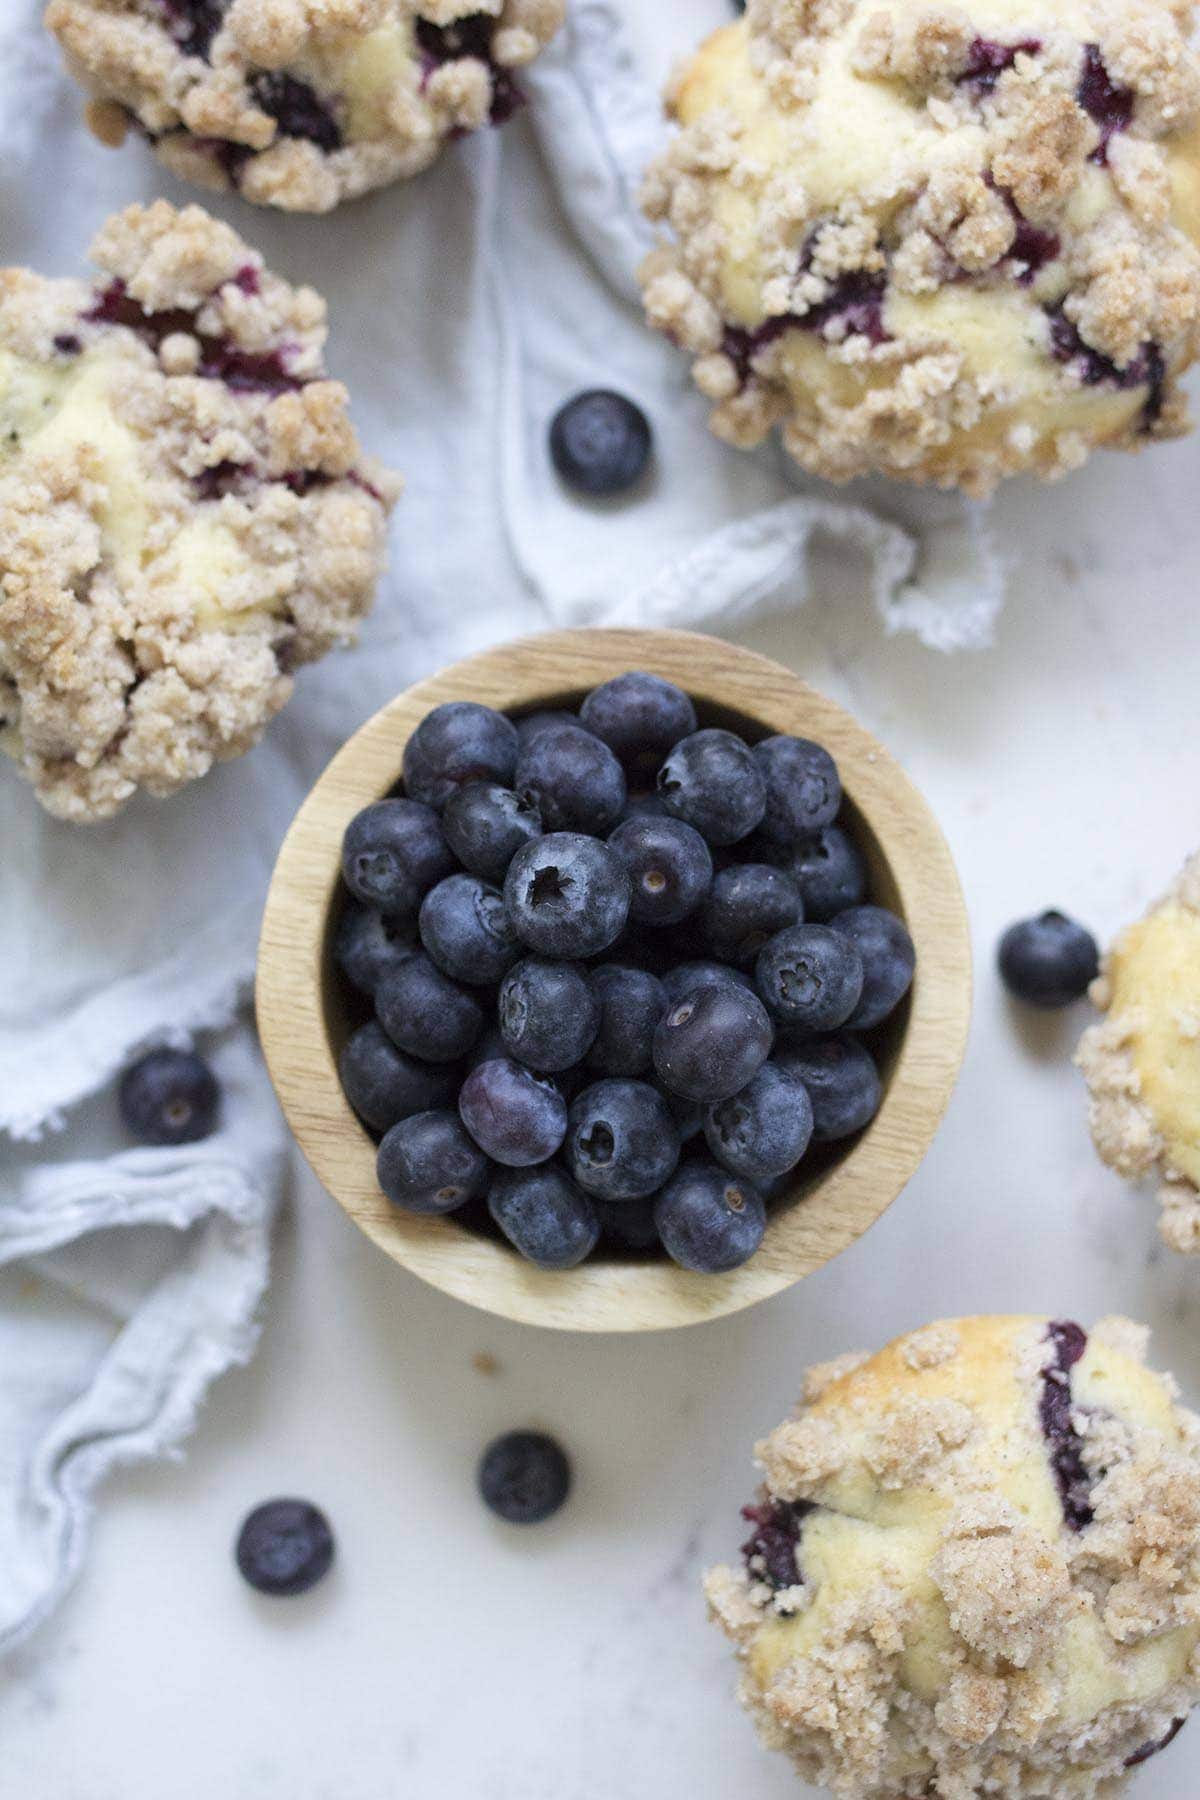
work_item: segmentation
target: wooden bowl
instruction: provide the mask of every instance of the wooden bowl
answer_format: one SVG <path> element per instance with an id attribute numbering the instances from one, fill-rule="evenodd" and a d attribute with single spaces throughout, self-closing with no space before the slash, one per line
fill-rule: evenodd
<path id="1" fill-rule="evenodd" d="M 682 1326 L 732 1313 L 788 1288 L 854 1242 L 895 1199 L 922 1161 L 943 1115 L 964 1055 L 971 996 L 970 946 L 962 893 L 948 847 L 924 800 L 889 754 L 848 714 L 783 667 L 724 641 L 684 632 L 580 629 L 509 643 L 424 680 L 384 708 L 335 757 L 302 807 L 281 850 L 269 893 L 261 939 L 257 992 L 258 1023 L 266 1058 L 283 1110 L 313 1170 L 355 1223 L 399 1264 L 462 1301 L 509 1319 L 570 1331 L 640 1331 Z M 798 1171 L 794 1191 L 774 1204 L 764 1245 L 749 1265 L 723 1278 L 688 1274 L 663 1259 L 597 1258 L 568 1273 L 532 1269 L 505 1245 L 454 1221 L 402 1215 L 384 1199 L 375 1176 L 376 1147 L 342 1094 L 337 1057 L 354 1022 L 353 1007 L 332 964 L 331 940 L 342 902 L 338 860 L 343 830 L 359 809 L 395 788 L 408 735 L 433 707 L 450 700 L 472 699 L 511 713 L 576 704 L 595 684 L 632 668 L 654 671 L 690 692 L 704 724 L 725 724 L 756 738 L 778 732 L 809 736 L 825 744 L 840 765 L 851 820 L 870 863 L 874 898 L 902 914 L 916 943 L 917 973 L 911 996 L 874 1042 L 885 1087 L 882 1109 L 862 1135 Z"/>

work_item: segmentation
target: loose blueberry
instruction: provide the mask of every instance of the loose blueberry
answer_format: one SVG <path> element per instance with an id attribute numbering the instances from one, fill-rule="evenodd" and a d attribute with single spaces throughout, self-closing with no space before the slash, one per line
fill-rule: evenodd
<path id="1" fill-rule="evenodd" d="M 563 407 L 554 418 L 550 431 L 550 452 L 556 470 L 567 485 L 578 492 L 593 496 L 612 496 L 630 490 L 646 471 L 652 448 L 652 431 L 647 417 L 637 405 L 620 394 L 601 389 L 580 393 Z"/>
<path id="2" fill-rule="evenodd" d="M 809 1094 L 798 1076 L 772 1062 L 767 1062 L 743 1091 L 706 1110 L 704 1129 L 709 1149 L 720 1164 L 730 1172 L 758 1184 L 766 1184 L 792 1170 L 804 1156 L 813 1135 L 813 1112 Z"/>
<path id="3" fill-rule="evenodd" d="M 641 923 L 660 926 L 677 923 L 693 913 L 708 893 L 714 876 L 711 853 L 699 832 L 679 819 L 642 816 L 622 822 L 607 840 L 627 868 L 631 882 L 630 916 Z"/>
<path id="4" fill-rule="evenodd" d="M 499 982 L 521 955 L 521 946 L 506 910 L 503 895 L 474 876 L 460 873 L 447 878 L 431 891 L 420 908 L 419 926 L 422 943 L 429 957 L 446 976 L 471 985 L 488 986 Z"/>
<path id="5" fill-rule="evenodd" d="M 598 1031 L 586 1058 L 590 1068 L 610 1077 L 637 1077 L 651 1067 L 654 1033 L 668 1003 L 662 983 L 646 970 L 608 963 L 595 969 L 591 976 L 592 993 L 598 1008 Z"/>
<path id="6" fill-rule="evenodd" d="M 752 994 L 757 992 L 749 975 L 726 964 L 710 960 L 694 960 L 677 966 L 663 974 L 662 984 L 669 1005 L 674 1006 L 691 994 L 706 986 L 726 984 L 732 985 Z"/>
<path id="7" fill-rule="evenodd" d="M 501 1034 L 509 1055 L 526 1066 L 542 1073 L 554 1073 L 571 1069 L 583 1059 L 597 1035 L 601 1011 L 585 973 L 579 965 L 539 958 L 528 958 L 518 963 L 506 976 L 499 992 L 498 1012 Z"/>
<path id="8" fill-rule="evenodd" d="M 218 1083 L 207 1063 L 195 1052 L 162 1047 L 151 1051 L 126 1070 L 119 1085 L 118 1102 L 122 1119 L 131 1133 L 143 1143 L 158 1147 L 175 1147 L 209 1138 L 216 1126 L 220 1095 Z"/>
<path id="9" fill-rule="evenodd" d="M 511 787 L 518 753 L 518 735 L 512 722 L 490 708 L 470 702 L 453 702 L 440 705 L 423 720 L 406 744 L 403 760 L 404 783 L 410 799 L 441 809 L 458 788 L 484 780 Z"/>
<path id="10" fill-rule="evenodd" d="M 383 915 L 378 909 L 351 902 L 346 907 L 338 924 L 333 955 L 338 966 L 356 988 L 368 995 L 373 995 L 382 980 L 415 952 L 419 940 L 411 921 Z"/>
<path id="11" fill-rule="evenodd" d="M 723 847 L 744 838 L 762 822 L 766 805 L 766 784 L 751 748 L 732 732 L 706 728 L 679 742 L 664 762 L 658 777 L 658 793 L 670 814 L 694 826 L 710 844 Z"/>
<path id="12" fill-rule="evenodd" d="M 661 1247 L 655 1217 L 655 1201 L 653 1197 L 642 1200 L 614 1202 L 593 1199 L 592 1203 L 605 1241 L 614 1247 L 643 1254 Z"/>
<path id="13" fill-rule="evenodd" d="M 376 1011 L 381 1025 L 395 1044 L 410 1055 L 431 1063 L 449 1063 L 468 1055 L 483 1026 L 483 1012 L 476 998 L 440 971 L 426 955 L 416 954 L 382 982 L 376 994 Z"/>
<path id="14" fill-rule="evenodd" d="M 765 1204 L 752 1185 L 703 1157 L 685 1163 L 664 1189 L 656 1205 L 655 1218 L 661 1241 L 669 1256 L 684 1269 L 707 1274 L 726 1273 L 744 1265 L 759 1250 L 766 1228 Z"/>
<path id="15" fill-rule="evenodd" d="M 842 912 L 832 922 L 830 928 L 853 943 L 863 962 L 864 978 L 861 999 L 846 1023 L 849 1030 L 868 1030 L 881 1023 L 894 1011 L 911 986 L 915 968 L 915 948 L 907 928 L 895 914 L 877 906 L 862 906 Z"/>
<path id="16" fill-rule="evenodd" d="M 488 1200 L 489 1212 L 496 1226 L 527 1261 L 546 1269 L 571 1269 L 585 1260 L 595 1248 L 600 1238 L 600 1225 L 590 1200 L 563 1171 L 552 1164 L 540 1168 L 504 1171 L 493 1181 Z"/>
<path id="17" fill-rule="evenodd" d="M 816 1034 L 832 1031 L 845 1024 L 859 1007 L 864 988 L 864 961 L 851 937 L 820 924 L 802 924 L 778 933 L 763 949 L 755 965 L 758 991 L 774 1019 L 793 1029 Z"/>
<path id="18" fill-rule="evenodd" d="M 453 871 L 454 861 L 433 810 L 410 799 L 388 799 L 367 807 L 353 819 L 343 839 L 342 868 L 346 884 L 357 899 L 390 915 L 414 915 L 428 889 Z"/>
<path id="19" fill-rule="evenodd" d="M 775 867 L 750 863 L 732 865 L 718 872 L 699 918 L 700 930 L 713 957 L 745 967 L 752 965 L 764 945 L 783 929 L 799 923 L 804 917 L 803 904 L 798 886 L 789 874 Z"/>
<path id="20" fill-rule="evenodd" d="M 698 727 L 694 704 L 681 689 L 660 677 L 643 672 L 630 672 L 605 682 L 586 697 L 580 709 L 580 722 L 610 747 L 628 771 L 638 771 L 648 778 L 655 776 L 663 760 L 680 740 L 695 733 Z"/>
<path id="21" fill-rule="evenodd" d="M 536 807 L 548 832 L 574 831 L 604 836 L 619 818 L 626 801 L 626 780 L 620 765 L 609 747 L 578 724 L 546 726 L 521 750 L 515 773 L 515 788 L 528 803 Z"/>
<path id="22" fill-rule="evenodd" d="M 632 1080 L 605 1080 L 585 1089 L 571 1105 L 565 1149 L 566 1160 L 576 1181 L 589 1193 L 611 1201 L 641 1200 L 656 1192 L 673 1172 L 680 1154 L 680 1141 L 669 1110 L 658 1090 L 647 1083 Z"/>
<path id="23" fill-rule="evenodd" d="M 868 881 L 865 861 L 853 840 L 843 828 L 835 824 L 798 843 L 786 864 L 802 895 L 806 919 L 826 924 L 839 913 L 862 904 L 867 898 Z"/>
<path id="24" fill-rule="evenodd" d="M 423 1215 L 442 1215 L 454 1212 L 486 1189 L 490 1165 L 464 1127 L 457 1113 L 449 1110 L 430 1110 L 412 1116 L 394 1125 L 384 1136 L 377 1157 L 378 1182 L 387 1198 L 400 1209 Z"/>
<path id="25" fill-rule="evenodd" d="M 507 1167 L 525 1168 L 549 1160 L 561 1146 L 567 1130 L 567 1105 L 555 1083 L 536 1075 L 506 1057 L 479 1065 L 466 1078 L 459 1097 L 460 1116 L 471 1136 L 488 1157 Z"/>
<path id="26" fill-rule="evenodd" d="M 507 788 L 484 782 L 468 784 L 449 797 L 441 822 L 448 845 L 465 869 L 487 882 L 501 884 L 516 851 L 542 834 L 542 820 L 537 804 Z"/>
<path id="27" fill-rule="evenodd" d="M 803 1044 L 790 1046 L 779 1054 L 778 1063 L 785 1073 L 799 1079 L 807 1090 L 813 1111 L 813 1137 L 816 1142 L 832 1142 L 851 1135 L 865 1127 L 878 1111 L 883 1096 L 879 1076 L 872 1058 L 858 1040 L 842 1033 Z"/>
<path id="28" fill-rule="evenodd" d="M 523 1431 L 507 1434 L 491 1444 L 481 1461 L 478 1477 L 480 1493 L 488 1508 L 508 1523 L 526 1525 L 542 1523 L 558 1512 L 571 1492 L 571 1467 L 565 1454 L 554 1440 L 543 1434 Z"/>
<path id="29" fill-rule="evenodd" d="M 762 825 L 763 835 L 775 842 L 787 846 L 822 829 L 833 821 L 841 805 L 841 785 L 836 763 L 822 746 L 801 738 L 777 735 L 756 744 L 753 754 L 766 786 L 766 805 Z"/>
<path id="30" fill-rule="evenodd" d="M 1095 939 L 1081 925 L 1060 912 L 1053 910 L 1011 926 L 1001 941 L 998 961 L 1003 981 L 1014 997 L 1043 1009 L 1060 1009 L 1083 997 L 1099 972 L 1099 952 Z"/>
<path id="31" fill-rule="evenodd" d="M 668 1088 L 688 1099 L 713 1103 L 737 1093 L 749 1083 L 770 1053 L 774 1034 L 767 1013 L 757 996 L 728 981 L 698 987 L 669 1009 L 656 1029 L 653 1060 L 659 1077 Z"/>
<path id="32" fill-rule="evenodd" d="M 630 878 L 620 858 L 605 844 L 581 834 L 552 833 L 522 848 L 514 858 L 505 881 L 504 896 L 512 922 L 524 943 L 541 955 L 563 958 L 583 958 L 601 953 L 617 940 L 626 924 L 630 902 Z"/>
<path id="33" fill-rule="evenodd" d="M 345 1043 L 338 1062 L 342 1089 L 357 1114 L 372 1130 L 383 1133 L 412 1115 L 451 1104 L 457 1094 L 458 1072 L 454 1066 L 421 1063 L 397 1048 L 375 1019 L 359 1028 Z"/>
<path id="34" fill-rule="evenodd" d="M 238 1537 L 235 1554 L 238 1569 L 247 1583 L 261 1593 L 275 1597 L 299 1596 L 316 1586 L 328 1573 L 334 1557 L 334 1539 L 326 1516 L 312 1504 L 298 1499 L 276 1499 L 259 1506 L 246 1518 Z"/>

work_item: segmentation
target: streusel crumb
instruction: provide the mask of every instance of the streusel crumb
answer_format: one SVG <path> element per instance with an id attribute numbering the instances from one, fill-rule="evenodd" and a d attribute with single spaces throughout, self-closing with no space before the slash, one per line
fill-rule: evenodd
<path id="1" fill-rule="evenodd" d="M 66 820 L 91 821 L 114 815 L 139 788 L 163 797 L 252 746 L 292 692 L 294 670 L 353 637 L 372 600 L 382 561 L 387 515 L 399 492 L 398 480 L 359 452 L 343 387 L 323 376 L 326 309 L 319 295 L 276 278 L 233 231 L 194 206 L 181 212 L 162 202 L 110 219 L 92 247 L 99 280 L 51 280 L 22 269 L 0 270 L 0 745 L 15 758 L 47 808 Z"/>

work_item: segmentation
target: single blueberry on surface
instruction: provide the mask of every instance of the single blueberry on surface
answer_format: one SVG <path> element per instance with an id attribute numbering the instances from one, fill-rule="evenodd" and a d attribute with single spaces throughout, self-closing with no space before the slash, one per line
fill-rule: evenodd
<path id="1" fill-rule="evenodd" d="M 655 1217 L 655 1199 L 650 1197 L 642 1200 L 613 1202 L 594 1198 L 592 1203 L 601 1228 L 602 1240 L 613 1248 L 644 1254 L 661 1248 Z"/>
<path id="2" fill-rule="evenodd" d="M 563 481 L 576 492 L 605 498 L 626 492 L 639 482 L 649 463 L 653 445 L 651 426 L 643 410 L 623 395 L 607 390 L 591 390 L 578 395 L 562 407 L 552 422 L 549 439 L 552 462 Z"/>
<path id="3" fill-rule="evenodd" d="M 790 1028 L 817 1034 L 838 1029 L 857 1011 L 864 992 L 864 962 L 853 939 L 822 924 L 800 924 L 779 933 L 766 944 L 756 961 L 756 988 L 774 1019 Z"/>
<path id="4" fill-rule="evenodd" d="M 915 970 L 915 947 L 906 926 L 898 916 L 884 908 L 869 905 L 846 910 L 833 920 L 829 928 L 853 944 L 862 960 L 863 980 L 861 998 L 846 1022 L 847 1030 L 871 1030 L 890 1016 L 911 987 Z"/>
<path id="5" fill-rule="evenodd" d="M 140 1142 L 157 1147 L 172 1147 L 200 1141 L 210 1136 L 216 1127 L 220 1098 L 219 1085 L 207 1062 L 195 1052 L 163 1047 L 152 1050 L 125 1071 L 118 1087 L 119 1112 L 127 1128 Z"/>
<path id="6" fill-rule="evenodd" d="M 685 737 L 695 733 L 699 725 L 690 697 L 674 684 L 647 672 L 629 672 L 607 681 L 587 695 L 580 708 L 580 722 L 611 748 L 627 770 L 652 778 L 671 749 Z"/>
<path id="7" fill-rule="evenodd" d="M 583 1059 L 597 1035 L 601 1010 L 585 971 L 579 964 L 532 957 L 518 962 L 501 983 L 498 1004 L 499 1027 L 508 1054 L 528 1067 L 543 1073 L 555 1073 L 571 1069 Z"/>
<path id="8" fill-rule="evenodd" d="M 345 907 L 337 926 L 334 948 L 335 963 L 360 992 L 373 996 L 381 981 L 416 951 L 419 941 L 417 932 L 410 919 L 394 917 L 353 901 Z"/>
<path id="9" fill-rule="evenodd" d="M 797 843 L 786 864 L 802 895 L 806 919 L 825 924 L 841 912 L 863 904 L 867 898 L 868 880 L 865 860 L 852 838 L 843 827 L 834 824 Z"/>
<path id="10" fill-rule="evenodd" d="M 737 1093 L 748 1084 L 770 1054 L 774 1035 L 767 1012 L 756 995 L 731 982 L 717 982 L 696 988 L 668 1009 L 655 1032 L 654 1066 L 663 1085 L 687 1099 L 713 1103 Z"/>
<path id="11" fill-rule="evenodd" d="M 529 1525 L 542 1523 L 560 1510 L 569 1495 L 572 1480 L 570 1462 L 559 1445 L 547 1435 L 520 1430 L 498 1438 L 488 1447 L 479 1466 L 478 1483 L 482 1498 L 491 1511 L 510 1524 Z"/>
<path id="12" fill-rule="evenodd" d="M 403 755 L 403 775 L 408 798 L 441 809 L 457 789 L 474 782 L 488 781 L 511 788 L 517 760 L 518 742 L 516 729 L 510 720 L 492 709 L 472 702 L 448 702 L 428 714 L 409 739 Z"/>
<path id="13" fill-rule="evenodd" d="M 664 761 L 658 776 L 658 793 L 670 814 L 695 827 L 712 846 L 725 846 L 737 842 L 761 825 L 766 807 L 766 783 L 750 746 L 731 732 L 718 729 L 704 729 L 679 742 Z"/>
<path id="14" fill-rule="evenodd" d="M 601 1074 L 616 1077 L 637 1077 L 651 1068 L 654 1033 L 668 1003 L 662 983 L 649 971 L 617 964 L 603 964 L 591 973 L 591 990 L 598 1009 L 598 1030 L 586 1057 L 589 1068 Z"/>
<path id="15" fill-rule="evenodd" d="M 477 999 L 438 969 L 426 955 L 417 953 L 381 983 L 375 998 L 377 1017 L 393 1043 L 413 1057 L 437 1064 L 457 1061 L 469 1053 L 483 1027 L 483 1011 Z"/>
<path id="16" fill-rule="evenodd" d="M 454 871 L 454 861 L 434 811 L 410 799 L 387 799 L 368 806 L 351 821 L 342 843 L 342 874 L 352 894 L 360 901 L 387 914 L 412 916 L 431 887 Z"/>
<path id="17" fill-rule="evenodd" d="M 754 963 L 760 951 L 777 933 L 800 922 L 804 916 L 803 903 L 797 883 L 784 870 L 763 864 L 733 864 L 717 873 L 698 920 L 707 947 L 713 957 L 747 968 Z"/>
<path id="18" fill-rule="evenodd" d="M 560 1148 L 567 1130 L 567 1105 L 557 1086 L 506 1057 L 481 1064 L 469 1073 L 459 1095 L 459 1113 L 469 1133 L 482 1150 L 496 1162 L 511 1168 L 525 1168 L 547 1161 Z"/>
<path id="19" fill-rule="evenodd" d="M 458 1071 L 455 1065 L 421 1063 L 398 1048 L 374 1019 L 354 1032 L 343 1047 L 338 1061 L 342 1089 L 357 1114 L 372 1130 L 382 1133 L 414 1114 L 453 1104 L 458 1088 Z"/>
<path id="20" fill-rule="evenodd" d="M 542 834 L 541 814 L 535 802 L 495 783 L 476 782 L 459 789 L 448 800 L 441 820 L 447 844 L 464 868 L 489 883 L 502 883 L 515 851 Z"/>
<path id="21" fill-rule="evenodd" d="M 626 925 L 630 903 L 630 878 L 621 860 L 608 845 L 580 833 L 551 833 L 525 846 L 514 858 L 505 881 L 504 896 L 511 920 L 524 943 L 541 955 L 563 958 L 583 958 L 601 953 L 614 943 Z"/>
<path id="22" fill-rule="evenodd" d="M 747 1180 L 731 1174 L 706 1157 L 685 1162 L 660 1194 L 655 1211 L 656 1224 L 664 1248 L 672 1259 L 683 1268 L 700 1273 L 713 1274 L 729 1272 L 747 1263 L 761 1245 L 766 1225 L 765 1205 L 760 1195 Z"/>
<path id="23" fill-rule="evenodd" d="M 630 1080 L 605 1080 L 588 1087 L 572 1102 L 564 1154 L 575 1180 L 589 1193 L 610 1201 L 643 1199 L 658 1191 L 675 1168 L 680 1154 L 680 1140 L 667 1104 L 656 1088 L 645 1082 Z"/>
<path id="24" fill-rule="evenodd" d="M 661 979 L 669 1005 L 676 1005 L 687 996 L 706 986 L 726 984 L 738 987 L 749 993 L 756 993 L 753 981 L 747 973 L 715 960 L 699 959 L 680 964 L 665 972 Z"/>
<path id="25" fill-rule="evenodd" d="M 624 821 L 610 834 L 608 842 L 627 868 L 631 883 L 630 917 L 643 924 L 662 926 L 678 923 L 694 912 L 708 893 L 713 881 L 713 862 L 707 843 L 697 830 L 680 820 L 643 815 Z"/>
<path id="26" fill-rule="evenodd" d="M 879 1073 L 869 1053 L 859 1041 L 843 1032 L 782 1049 L 776 1059 L 784 1073 L 799 1079 L 807 1090 L 812 1107 L 814 1142 L 838 1141 L 864 1128 L 877 1113 L 883 1096 Z"/>
<path id="27" fill-rule="evenodd" d="M 424 898 L 419 915 L 420 937 L 426 953 L 444 974 L 469 985 L 487 986 L 497 984 L 522 954 L 522 947 L 509 918 L 502 893 L 473 875 L 458 873 L 441 882 Z"/>
<path id="28" fill-rule="evenodd" d="M 1001 940 L 998 958 L 1000 974 L 1007 988 L 1016 998 L 1043 1009 L 1060 1009 L 1083 997 L 1099 972 L 1099 952 L 1095 938 L 1075 921 L 1055 909 L 1011 926 Z"/>
<path id="29" fill-rule="evenodd" d="M 626 801 L 626 780 L 621 766 L 608 746 L 578 724 L 547 726 L 520 750 L 513 785 L 525 801 L 538 809 L 545 829 L 551 832 L 573 831 L 603 835 L 617 823 Z"/>
<path id="30" fill-rule="evenodd" d="M 377 1175 L 382 1192 L 396 1207 L 425 1216 L 450 1214 L 485 1191 L 491 1165 L 465 1129 L 457 1113 L 444 1108 L 415 1114 L 394 1125 L 384 1136 L 377 1156 Z"/>
<path id="31" fill-rule="evenodd" d="M 494 1179 L 487 1199 L 491 1219 L 525 1260 L 545 1269 L 569 1269 L 577 1266 L 593 1252 L 600 1238 L 600 1223 L 590 1200 L 563 1170 L 551 1163 L 534 1169 L 504 1171 Z"/>
<path id="32" fill-rule="evenodd" d="M 766 805 L 761 827 L 764 836 L 781 845 L 789 845 L 830 825 L 840 809 L 842 793 L 837 766 L 827 750 L 812 741 L 785 735 L 775 735 L 755 745 L 753 755 L 766 785 Z"/>
<path id="33" fill-rule="evenodd" d="M 813 1135 L 813 1112 L 808 1093 L 799 1077 L 769 1060 L 741 1092 L 705 1110 L 704 1132 L 711 1153 L 725 1169 L 752 1182 L 764 1184 L 787 1173 L 801 1162 Z"/>
<path id="34" fill-rule="evenodd" d="M 235 1552 L 238 1569 L 247 1583 L 259 1592 L 274 1597 L 294 1597 L 310 1591 L 327 1575 L 334 1557 L 334 1538 L 326 1516 L 310 1502 L 288 1498 L 269 1501 L 253 1509 L 240 1529 Z"/>

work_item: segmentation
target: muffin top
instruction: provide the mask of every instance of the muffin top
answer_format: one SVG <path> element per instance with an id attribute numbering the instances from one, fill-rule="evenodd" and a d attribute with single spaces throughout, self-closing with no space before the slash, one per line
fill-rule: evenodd
<path id="1" fill-rule="evenodd" d="M 165 163 L 184 179 L 290 210 L 317 212 L 429 166 L 447 138 L 507 120 L 523 100 L 514 72 L 532 59 L 563 23 L 564 0 L 298 0 L 51 0 L 45 17 L 79 79 L 97 99 L 88 114 L 98 137 L 119 144 L 130 121 L 146 134 Z"/>
<path id="2" fill-rule="evenodd" d="M 770 1745 L 789 1751 L 804 1778 L 857 1800 L 970 1800 L 974 1795 L 1108 1797 L 1177 1730 L 1197 1697 L 1200 1674 L 1200 1422 L 1178 1405 L 1173 1381 L 1144 1367 L 1145 1331 L 1125 1320 L 1106 1319 L 1091 1334 L 1069 1321 L 1007 1316 L 942 1322 L 914 1332 L 872 1357 L 850 1356 L 809 1372 L 802 1408 L 757 1448 L 767 1486 L 746 1513 L 751 1529 L 741 1570 L 718 1569 L 707 1580 L 708 1601 L 743 1661 L 742 1697 Z"/>
<path id="3" fill-rule="evenodd" d="M 874 470 L 983 494 L 1009 473 L 1063 474 L 1102 442 L 1128 448 L 1183 430 L 1186 412 L 1175 379 L 1196 354 L 1200 296 L 1200 64 L 1185 40 L 1192 5 L 1172 0 L 749 0 L 745 18 L 714 35 L 677 79 L 670 100 L 681 131 L 649 174 L 644 205 L 669 234 L 642 274 L 649 318 L 693 353 L 695 382 L 714 403 L 713 429 L 737 445 L 752 446 L 778 423 L 789 451 L 812 472 L 839 481 Z"/>

